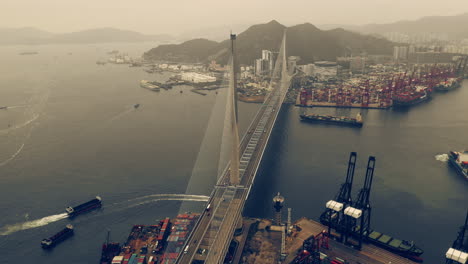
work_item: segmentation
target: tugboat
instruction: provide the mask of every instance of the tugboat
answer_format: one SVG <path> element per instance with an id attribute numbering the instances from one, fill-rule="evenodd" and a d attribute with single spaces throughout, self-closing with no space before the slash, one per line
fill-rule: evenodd
<path id="1" fill-rule="evenodd" d="M 65 228 L 56 234 L 49 238 L 43 239 L 41 243 L 42 248 L 47 249 L 53 248 L 55 246 L 60 242 L 70 237 L 74 234 L 74 229 L 72 225 L 68 224 Z"/>
<path id="2" fill-rule="evenodd" d="M 70 207 L 70 206 L 66 208 L 66 211 L 69 217 L 71 218 L 80 214 L 90 211 L 94 209 L 100 208 L 102 206 L 101 197 L 97 196 L 96 197 L 96 198 L 91 200 L 87 202 L 74 207 Z"/>
<path id="3" fill-rule="evenodd" d="M 417 247 L 413 241 L 400 240 L 373 230 L 367 237 L 368 241 L 378 246 L 410 259 L 418 262 L 422 262 L 422 258 L 418 257 L 425 252 L 421 248 Z"/>
<path id="4" fill-rule="evenodd" d="M 356 117 L 357 118 L 341 117 L 324 115 L 310 114 L 302 114 L 300 115 L 301 121 L 315 122 L 319 122 L 335 124 L 349 125 L 354 126 L 361 127 L 363 126 L 363 122 L 362 117 L 360 113 L 358 113 Z"/>
<path id="5" fill-rule="evenodd" d="M 449 156 L 449 161 L 452 166 L 456 169 L 456 171 L 467 179 L 468 179 L 468 150 L 466 150 L 463 152 L 450 151 Z"/>

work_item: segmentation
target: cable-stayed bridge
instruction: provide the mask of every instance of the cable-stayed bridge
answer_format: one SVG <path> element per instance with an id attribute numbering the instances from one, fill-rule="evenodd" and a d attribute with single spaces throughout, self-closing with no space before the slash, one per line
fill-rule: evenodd
<path id="1" fill-rule="evenodd" d="M 285 32 L 271 78 L 270 91 L 243 138 L 239 143 L 237 120 L 237 94 L 236 90 L 237 80 L 235 46 L 236 35 L 230 35 L 232 44 L 230 66 L 228 100 L 228 112 L 226 116 L 230 123 L 229 125 L 231 146 L 231 160 L 219 179 L 208 201 L 209 208 L 202 213 L 194 229 L 188 238 L 176 263 L 206 263 L 213 264 L 223 263 L 236 227 L 241 221 L 241 214 L 249 194 L 277 117 L 290 85 L 291 77 L 288 72 L 286 54 L 286 34 Z"/>

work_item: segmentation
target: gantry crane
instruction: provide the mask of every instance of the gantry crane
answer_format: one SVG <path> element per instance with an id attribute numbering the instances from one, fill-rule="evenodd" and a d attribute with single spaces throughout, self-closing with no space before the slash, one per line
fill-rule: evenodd
<path id="1" fill-rule="evenodd" d="M 322 224 L 328 226 L 328 234 L 331 235 L 332 228 L 338 231 L 338 235 L 337 239 L 342 242 L 343 238 L 340 226 L 343 221 L 344 216 L 342 210 L 347 206 L 352 205 L 351 193 L 357 155 L 357 152 L 351 152 L 349 159 L 346 180 L 341 186 L 340 190 L 336 196 L 335 200 L 331 200 L 326 203 L 326 209 L 324 213 L 320 216 L 320 220 Z"/>
<path id="2" fill-rule="evenodd" d="M 370 202 L 369 201 L 372 184 L 375 165 L 375 157 L 370 156 L 368 160 L 367 169 L 363 188 L 359 192 L 357 200 L 351 205 L 353 206 L 348 206 L 344 211 L 344 240 L 345 244 L 349 244 L 353 246 L 359 250 L 362 248 L 363 240 L 370 232 L 371 210 Z M 358 245 L 352 244 L 349 239 L 352 237 L 357 238 L 358 242 Z"/>

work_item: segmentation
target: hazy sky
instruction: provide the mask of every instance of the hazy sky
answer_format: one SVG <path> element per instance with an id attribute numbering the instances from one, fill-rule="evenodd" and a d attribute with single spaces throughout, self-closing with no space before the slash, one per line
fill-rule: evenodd
<path id="1" fill-rule="evenodd" d="M 175 34 L 200 28 L 207 28 L 237 24 L 249 24 L 269 21 L 275 19 L 284 24 L 289 25 L 305 22 L 310 22 L 314 24 L 352 24 L 383 23 L 406 19 L 411 20 L 424 16 L 435 15 L 453 15 L 468 12 L 468 0 L 230 0 L 78 0 L 0 0 L 0 27 L 15 27 L 32 26 L 53 32 L 67 32 L 99 27 L 113 27 L 138 31 L 144 33 L 171 33 Z"/>

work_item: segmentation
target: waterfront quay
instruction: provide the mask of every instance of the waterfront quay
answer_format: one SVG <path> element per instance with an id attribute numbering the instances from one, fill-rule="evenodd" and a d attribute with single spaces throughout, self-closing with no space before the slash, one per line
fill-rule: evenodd
<path id="1" fill-rule="evenodd" d="M 304 241 L 311 237 L 322 233 L 327 227 L 313 220 L 306 218 L 301 218 L 292 224 L 292 231 L 285 236 L 285 255 L 281 256 L 281 245 L 283 228 L 273 225 L 273 221 L 268 219 L 258 219 L 244 218 L 244 228 L 243 233 L 233 239 L 238 245 L 238 252 L 234 255 L 232 263 L 281 263 L 285 264 L 302 263 L 309 263 L 307 262 L 300 262 L 298 256 L 302 250 Z M 348 264 L 360 264 L 364 263 L 369 264 L 414 264 L 417 263 L 370 244 L 365 244 L 360 251 L 347 246 L 332 239 L 327 239 L 327 247 L 320 247 L 321 263 L 332 263 L 333 260 L 344 261 Z"/>

